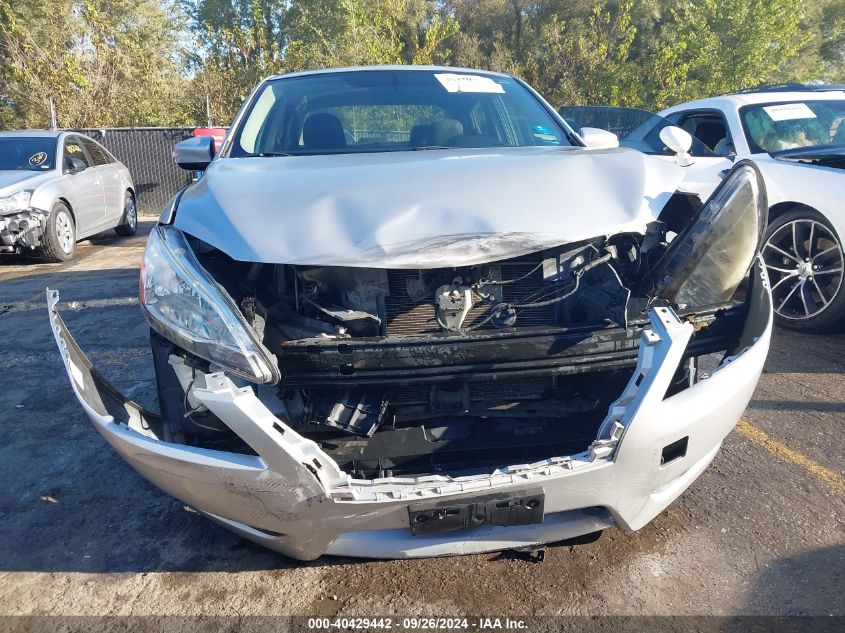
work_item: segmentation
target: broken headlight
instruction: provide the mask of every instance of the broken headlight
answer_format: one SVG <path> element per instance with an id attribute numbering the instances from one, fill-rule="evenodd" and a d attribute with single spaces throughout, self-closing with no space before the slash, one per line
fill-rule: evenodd
<path id="1" fill-rule="evenodd" d="M 140 300 L 151 327 L 162 336 L 191 353 L 250 381 L 261 383 L 276 383 L 279 377 L 278 370 L 270 355 L 250 332 L 250 328 L 225 290 L 217 284 L 201 266 L 182 232 L 170 226 L 157 226 L 150 235 L 141 267 Z"/>
<path id="2" fill-rule="evenodd" d="M 0 216 L 12 214 L 26 210 L 30 205 L 32 195 L 32 191 L 21 191 L 7 197 L 0 198 Z"/>
<path id="3" fill-rule="evenodd" d="M 731 298 L 744 278 L 758 249 L 767 223 L 768 207 L 764 182 L 758 168 L 750 161 L 742 161 L 733 168 L 690 224 L 672 242 L 654 269 L 655 295 L 687 306 L 702 306 L 718 304 Z"/>

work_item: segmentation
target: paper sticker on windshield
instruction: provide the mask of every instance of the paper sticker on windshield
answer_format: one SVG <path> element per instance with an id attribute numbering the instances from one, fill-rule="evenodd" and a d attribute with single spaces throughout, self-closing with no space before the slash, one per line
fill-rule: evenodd
<path id="1" fill-rule="evenodd" d="M 807 119 L 813 119 L 817 118 L 815 113 L 804 103 L 792 103 L 765 107 L 763 109 L 774 122 Z"/>
<path id="2" fill-rule="evenodd" d="M 29 157 L 28 161 L 30 165 L 35 166 L 40 166 L 46 161 L 47 157 L 47 152 L 38 152 Z"/>
<path id="3" fill-rule="evenodd" d="M 505 91 L 503 87 L 492 79 L 488 77 L 476 75 L 465 75 L 449 73 L 439 73 L 434 76 L 449 93 L 494 93 L 503 94 Z"/>

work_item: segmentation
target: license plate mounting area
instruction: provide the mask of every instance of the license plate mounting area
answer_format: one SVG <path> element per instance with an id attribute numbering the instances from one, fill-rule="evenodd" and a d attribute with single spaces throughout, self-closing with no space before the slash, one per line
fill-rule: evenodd
<path id="1" fill-rule="evenodd" d="M 481 496 L 461 501 L 452 501 L 446 500 L 432 503 L 412 504 L 408 508 L 411 533 L 415 536 L 459 530 L 484 525 L 513 526 L 541 524 L 544 516 L 544 494 L 542 490 L 528 490 Z"/>

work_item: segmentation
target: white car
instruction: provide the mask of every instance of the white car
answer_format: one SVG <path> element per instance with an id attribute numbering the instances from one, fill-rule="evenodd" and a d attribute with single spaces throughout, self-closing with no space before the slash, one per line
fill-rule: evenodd
<path id="1" fill-rule="evenodd" d="M 137 228 L 137 210 L 134 186 L 129 170 L 96 141 L 84 135 L 74 132 L 30 130 L 0 133 L 0 253 L 15 254 L 36 254 L 49 263 L 72 259 L 77 241 L 112 228 L 120 235 L 133 235 Z"/>
<path id="2" fill-rule="evenodd" d="M 669 243 L 664 217 L 688 171 L 679 165 L 626 148 L 599 149 L 612 135 L 595 131 L 577 135 L 535 91 L 513 76 L 472 70 L 417 66 L 333 69 L 269 77 L 249 97 L 218 154 L 211 138 L 193 138 L 176 146 L 180 166 L 205 173 L 168 205 L 148 241 L 141 269 L 140 302 L 149 323 L 161 415 L 144 411 L 105 382 L 74 341 L 57 312 L 58 293 L 48 293 L 51 322 L 71 384 L 93 425 L 128 463 L 159 487 L 242 536 L 301 560 L 329 554 L 384 558 L 436 556 L 525 547 L 582 535 L 611 526 L 637 531 L 675 499 L 706 469 L 749 402 L 766 359 L 772 324 L 771 299 L 758 249 L 766 218 L 765 185 L 752 162 L 737 162 L 698 214 L 678 214 L 678 235 Z M 717 369 L 707 375 L 698 371 L 698 359 L 715 353 Z M 750 269 L 747 291 L 734 300 L 735 291 Z"/>
<path id="3" fill-rule="evenodd" d="M 701 140 L 717 153 L 737 159 L 750 158 L 759 166 L 766 183 L 769 205 L 769 223 L 762 252 L 771 282 L 776 320 L 784 326 L 803 331 L 827 331 L 841 326 L 845 320 L 845 299 L 843 238 L 845 231 L 845 93 L 842 86 L 812 86 L 790 85 L 769 88 L 689 102 L 665 110 L 659 114 Z"/>

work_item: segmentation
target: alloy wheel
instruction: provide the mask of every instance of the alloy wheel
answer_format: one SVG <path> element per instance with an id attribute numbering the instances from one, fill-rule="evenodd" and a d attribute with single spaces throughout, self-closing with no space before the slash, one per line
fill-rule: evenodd
<path id="1" fill-rule="evenodd" d="M 64 253 L 69 254 L 73 251 L 74 243 L 74 229 L 72 220 L 66 211 L 62 210 L 58 212 L 55 221 L 55 227 L 57 240 L 60 247 Z"/>
<path id="2" fill-rule="evenodd" d="M 776 229 L 766 241 L 763 247 L 763 257 L 770 280 L 775 312 L 782 318 L 795 321 L 807 320 L 820 314 L 829 306 L 841 289 L 845 267 L 845 255 L 837 237 L 827 226 L 813 219 L 796 219 Z"/>
<path id="3" fill-rule="evenodd" d="M 128 197 L 126 202 L 125 209 L 125 218 L 126 224 L 134 230 L 137 225 L 137 210 L 135 202 L 132 197 Z"/>

